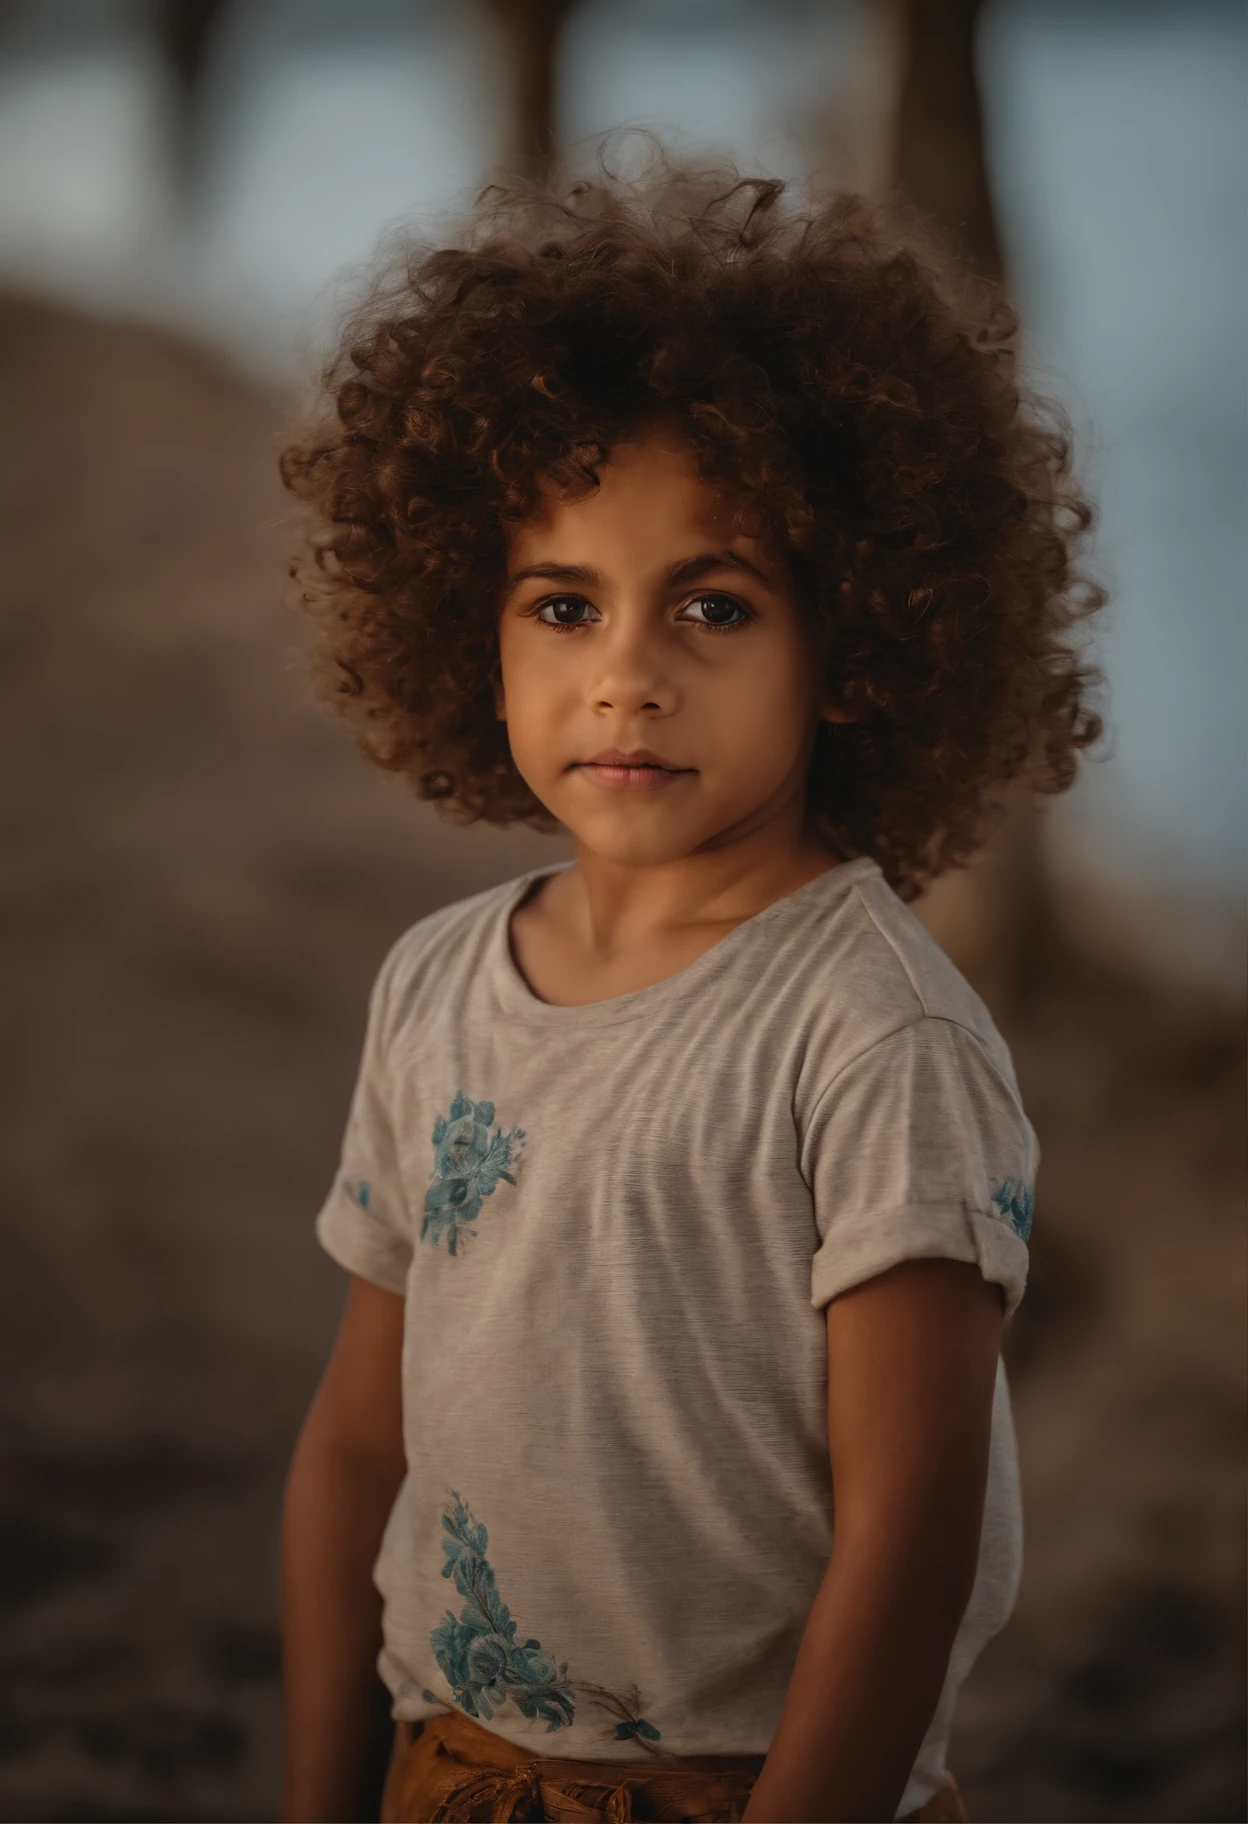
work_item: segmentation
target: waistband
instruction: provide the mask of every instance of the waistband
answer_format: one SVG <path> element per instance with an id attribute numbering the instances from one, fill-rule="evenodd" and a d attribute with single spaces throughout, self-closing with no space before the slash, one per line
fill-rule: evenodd
<path id="1" fill-rule="evenodd" d="M 462 1824 L 475 1820 L 607 1820 L 611 1824 L 629 1824 L 629 1820 L 667 1820 L 674 1824 L 738 1824 L 765 1759 L 765 1755 L 665 1756 L 654 1762 L 585 1761 L 537 1756 L 462 1715 L 447 1712 L 419 1724 L 399 1723 L 381 1811 L 382 1824 Z M 912 1818 L 920 1824 L 960 1824 L 966 1817 L 955 1782 L 948 1773 L 942 1786 Z"/>

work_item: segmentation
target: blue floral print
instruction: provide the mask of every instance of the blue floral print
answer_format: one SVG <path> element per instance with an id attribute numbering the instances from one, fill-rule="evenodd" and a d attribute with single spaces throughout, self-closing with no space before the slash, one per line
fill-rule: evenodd
<path id="1" fill-rule="evenodd" d="M 619 1723 L 616 1727 L 615 1734 L 617 1739 L 642 1738 L 648 1742 L 661 1740 L 660 1732 L 644 1718 L 638 1718 Z"/>
<path id="2" fill-rule="evenodd" d="M 1008 1176 L 992 1193 L 992 1201 L 1003 1220 L 1009 1224 L 1025 1243 L 1028 1239 L 1031 1231 L 1034 1202 L 1034 1192 Z"/>
<path id="3" fill-rule="evenodd" d="M 525 1717 L 546 1719 L 548 1733 L 572 1724 L 576 1698 L 567 1678 L 567 1663 L 557 1663 L 535 1638 L 516 1645 L 516 1624 L 499 1596 L 494 1571 L 486 1559 L 487 1527 L 475 1521 L 458 1493 L 452 1489 L 453 1508 L 443 1515 L 445 1563 L 441 1575 L 451 1577 L 465 1601 L 458 1618 L 449 1609 L 431 1633 L 432 1649 L 457 1704 L 470 1716 L 488 1720 L 510 1697 Z"/>
<path id="4" fill-rule="evenodd" d="M 661 1740 L 661 1731 L 640 1713 L 641 1704 L 639 1690 L 635 1685 L 624 1691 L 614 1691 L 578 1680 L 576 1689 L 591 1702 L 617 1719 L 610 1740 L 634 1740 L 652 1756 L 660 1757 L 667 1752 L 652 1746 Z"/>
<path id="5" fill-rule="evenodd" d="M 499 1126 L 491 1136 L 490 1126 L 495 1116 L 494 1102 L 475 1101 L 457 1089 L 447 1117 L 437 1116 L 433 1129 L 434 1167 L 425 1200 L 421 1237 L 436 1245 L 442 1233 L 446 1233 L 448 1254 L 456 1255 L 461 1233 L 476 1233 L 470 1227 L 480 1212 L 485 1197 L 493 1193 L 501 1179 L 513 1185 L 517 1182 L 510 1168 L 525 1142 L 524 1130 L 513 1126 L 505 1135 Z"/>

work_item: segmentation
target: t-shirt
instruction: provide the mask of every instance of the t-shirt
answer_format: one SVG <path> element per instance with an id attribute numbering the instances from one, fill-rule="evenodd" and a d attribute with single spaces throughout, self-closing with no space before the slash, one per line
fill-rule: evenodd
<path id="1" fill-rule="evenodd" d="M 660 1763 L 666 1754 L 764 1754 L 775 1730 L 805 1624 L 833 1549 L 834 1499 L 827 1435 L 827 1301 L 904 1260 L 934 1256 L 975 1263 L 1013 1311 L 1023 1291 L 1037 1151 L 1006 1048 L 979 999 L 866 857 L 834 867 L 744 922 L 670 979 L 592 1005 L 554 1006 L 533 995 L 510 954 L 509 916 L 546 868 L 452 905 L 413 925 L 379 971 L 337 1180 L 317 1220 L 320 1242 L 344 1268 L 404 1296 L 403 1401 L 407 1468 L 374 1571 L 385 1604 L 381 1670 L 398 1718 L 418 1719 L 456 1707 L 536 1754 Z M 917 1808 L 940 1783 L 957 1687 L 1015 1602 L 1022 1548 L 1017 1463 L 1004 1371 L 998 1371 L 979 1568 L 938 1708 L 899 1809 Z"/>

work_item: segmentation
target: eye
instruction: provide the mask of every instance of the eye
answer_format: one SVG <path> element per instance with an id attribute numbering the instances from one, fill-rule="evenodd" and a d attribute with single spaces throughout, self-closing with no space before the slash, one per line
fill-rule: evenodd
<path id="1" fill-rule="evenodd" d="M 695 597 L 682 608 L 678 618 L 685 619 L 714 631 L 727 631 L 746 624 L 754 618 L 750 610 L 734 597 L 718 593 L 704 593 Z M 691 610 L 701 610 L 697 614 Z"/>
<path id="2" fill-rule="evenodd" d="M 547 598 L 538 604 L 533 612 L 535 617 L 541 624 L 564 630 L 569 630 L 588 624 L 589 618 L 597 618 L 595 610 L 585 598 L 573 595 L 562 595 Z"/>

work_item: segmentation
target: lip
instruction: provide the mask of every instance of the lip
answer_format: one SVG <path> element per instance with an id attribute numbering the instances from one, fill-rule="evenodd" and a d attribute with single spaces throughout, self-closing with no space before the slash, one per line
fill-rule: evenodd
<path id="1" fill-rule="evenodd" d="M 673 773 L 690 770 L 676 766 L 652 750 L 641 748 L 628 751 L 612 748 L 602 750 L 591 756 L 586 761 L 575 763 L 579 765 L 618 767 L 657 767 Z"/>
<path id="2" fill-rule="evenodd" d="M 675 766 L 651 750 L 645 749 L 628 750 L 607 749 L 584 761 L 574 763 L 574 769 L 603 789 L 614 791 L 628 791 L 661 789 L 692 773 L 695 769 Z"/>

